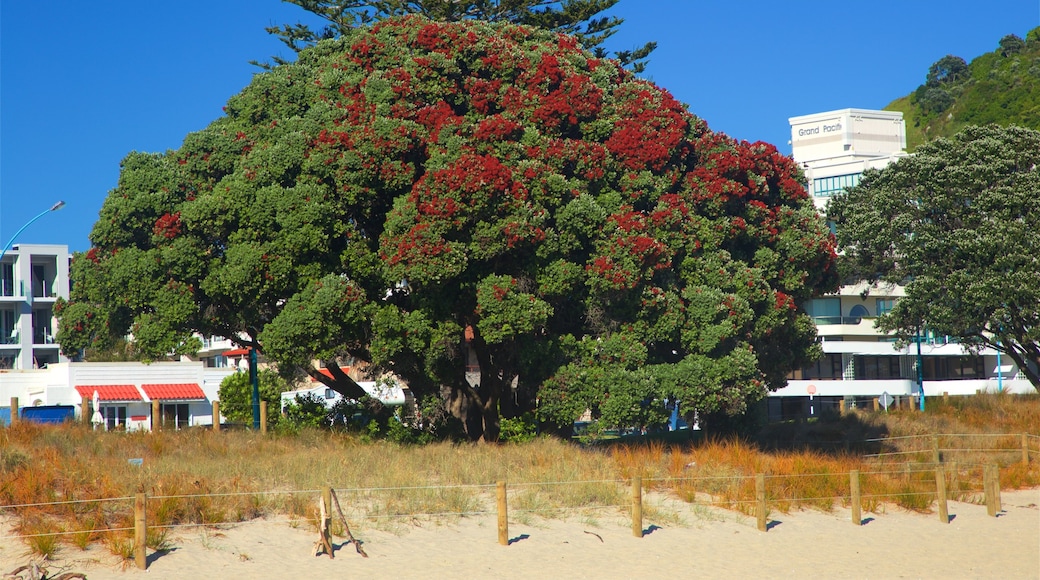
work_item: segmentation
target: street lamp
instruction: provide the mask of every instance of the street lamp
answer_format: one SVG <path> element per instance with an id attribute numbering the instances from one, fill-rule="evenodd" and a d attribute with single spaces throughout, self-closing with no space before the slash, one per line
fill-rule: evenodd
<path id="1" fill-rule="evenodd" d="M 2 260 L 7 251 L 12 247 L 17 237 L 27 228 L 32 224 L 50 212 L 56 211 L 64 207 L 65 203 L 64 201 L 58 201 L 53 206 L 37 215 L 31 219 L 20 228 L 14 234 L 0 253 L 0 260 Z"/>

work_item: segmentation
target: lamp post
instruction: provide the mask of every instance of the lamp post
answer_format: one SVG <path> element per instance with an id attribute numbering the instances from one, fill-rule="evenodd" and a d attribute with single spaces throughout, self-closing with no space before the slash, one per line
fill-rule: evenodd
<path id="1" fill-rule="evenodd" d="M 48 209 L 40 213 L 31 219 L 20 228 L 19 228 L 0 252 L 0 260 L 2 260 L 7 251 L 12 247 L 18 235 L 35 222 L 49 213 L 60 209 L 65 206 L 65 201 L 58 201 Z"/>

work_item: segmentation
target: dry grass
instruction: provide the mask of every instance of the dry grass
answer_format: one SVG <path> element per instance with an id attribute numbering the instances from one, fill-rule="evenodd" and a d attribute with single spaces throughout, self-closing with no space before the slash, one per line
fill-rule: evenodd
<path id="1" fill-rule="evenodd" d="M 805 508 L 826 510 L 850 505 L 850 469 L 861 471 L 862 508 L 875 512 L 893 504 L 910 510 L 929 511 L 936 491 L 933 441 L 939 443 L 951 498 L 981 501 L 982 464 L 999 462 L 1003 488 L 1040 486 L 1040 397 L 986 396 L 931 402 L 928 412 L 858 413 L 833 420 L 783 426 L 765 434 L 770 443 L 714 438 L 696 444 L 669 446 L 658 442 L 593 449 L 551 439 L 501 446 L 440 443 L 424 446 L 401 446 L 385 442 L 363 443 L 351 436 L 308 431 L 295 436 L 262 436 L 251 432 L 169 431 L 154 433 L 104 433 L 76 425 L 44 426 L 22 423 L 0 431 L 0 506 L 60 502 L 44 507 L 10 508 L 17 534 L 34 536 L 26 541 L 32 553 L 47 558 L 63 543 L 82 549 L 101 541 L 122 557 L 132 556 L 126 528 L 133 528 L 133 495 L 146 492 L 149 526 L 210 525 L 280 514 L 295 524 L 314 525 L 317 492 L 326 485 L 334 487 L 351 523 L 385 528 L 494 510 L 494 483 L 509 481 L 511 515 L 518 518 L 567 516 L 578 513 L 589 521 L 627 509 L 629 478 L 639 475 L 647 489 L 748 514 L 754 512 L 755 474 L 765 474 L 770 508 L 782 512 Z M 166 528 L 153 528 L 147 543 L 157 550 L 167 546 Z M 1030 433 L 1031 464 L 1021 464 L 1021 433 Z M 872 434 L 884 434 L 884 442 L 863 442 Z M 670 514 L 650 510 L 647 516 L 667 519 Z M 789 438 L 785 451 L 778 434 Z M 828 442 L 814 447 L 814 438 Z M 138 467 L 127 460 L 142 459 Z"/>

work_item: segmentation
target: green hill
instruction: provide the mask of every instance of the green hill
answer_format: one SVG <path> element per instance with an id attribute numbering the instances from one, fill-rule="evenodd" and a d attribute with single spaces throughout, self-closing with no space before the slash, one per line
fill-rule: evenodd
<path id="1" fill-rule="evenodd" d="M 906 124 L 908 150 L 912 151 L 919 145 L 929 140 L 954 134 L 966 125 L 994 123 L 1005 125 L 1013 124 L 1040 130 L 1040 26 L 1028 32 L 1024 40 L 1011 33 L 1001 39 L 996 50 L 977 57 L 968 64 L 961 58 L 949 54 L 930 66 L 925 83 L 912 93 L 890 103 L 885 109 L 903 113 Z"/>

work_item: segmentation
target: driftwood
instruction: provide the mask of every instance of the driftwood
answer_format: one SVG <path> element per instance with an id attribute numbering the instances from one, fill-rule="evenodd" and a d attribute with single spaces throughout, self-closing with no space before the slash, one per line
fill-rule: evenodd
<path id="1" fill-rule="evenodd" d="M 324 552 L 328 554 L 330 559 L 334 559 L 334 551 L 331 542 L 331 534 L 330 530 L 331 518 L 328 513 L 324 496 L 318 499 L 319 509 L 319 540 L 315 543 L 313 551 L 315 557 Z"/>
<path id="2" fill-rule="evenodd" d="M 331 494 L 334 504 L 343 524 L 346 536 L 351 543 L 355 546 L 357 552 L 364 557 L 367 558 L 368 556 L 361 546 L 361 542 L 354 538 L 351 532 L 337 496 L 334 489 L 332 489 Z"/>
<path id="3" fill-rule="evenodd" d="M 86 580 L 86 576 L 82 573 L 64 572 L 53 576 L 48 574 L 46 568 L 41 566 L 38 562 L 33 562 L 29 564 L 21 566 L 8 573 L 3 576 L 3 580 Z"/>

